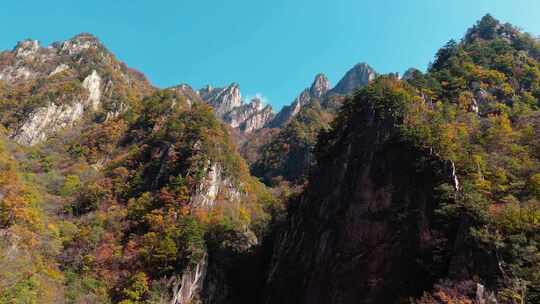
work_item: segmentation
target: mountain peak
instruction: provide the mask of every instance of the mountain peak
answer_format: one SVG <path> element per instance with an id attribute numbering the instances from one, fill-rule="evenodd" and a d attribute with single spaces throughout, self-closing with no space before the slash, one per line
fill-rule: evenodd
<path id="1" fill-rule="evenodd" d="M 415 68 L 410 68 L 406 70 L 401 78 L 403 80 L 408 80 L 412 79 L 417 75 L 419 75 L 423 73 L 419 70 Z"/>
<path id="2" fill-rule="evenodd" d="M 357 64 L 352 68 L 371 68 L 368 63 L 364 62 L 361 62 Z"/>
<path id="3" fill-rule="evenodd" d="M 209 85 L 199 90 L 198 93 L 200 97 L 214 108 L 215 112 L 219 117 L 223 118 L 225 114 L 226 114 L 235 108 L 242 105 L 242 99 L 238 83 L 234 82 L 229 85 L 223 88 L 215 88 Z"/>
<path id="4" fill-rule="evenodd" d="M 321 73 L 317 74 L 311 86 L 310 91 L 311 96 L 319 98 L 325 94 L 327 93 L 327 92 L 330 88 L 330 83 L 326 75 L 325 75 Z"/>
<path id="5" fill-rule="evenodd" d="M 470 42 L 474 41 L 478 39 L 487 40 L 491 40 L 495 39 L 500 38 L 509 42 L 514 38 L 520 35 L 520 30 L 508 23 L 504 24 L 489 14 L 485 14 L 472 28 L 470 28 L 467 32 L 465 36 L 465 42 Z"/>
<path id="6" fill-rule="evenodd" d="M 84 41 L 82 40 L 91 41 L 95 41 L 99 42 L 99 39 L 94 35 L 90 33 L 84 32 L 76 35 L 70 39 L 68 40 L 75 40 Z"/>
<path id="7" fill-rule="evenodd" d="M 333 93 L 341 95 L 345 95 L 350 93 L 359 87 L 365 86 L 372 80 L 376 77 L 377 74 L 373 68 L 363 61 L 362 63 L 357 64 L 346 73 L 345 75 L 331 91 Z"/>
<path id="8" fill-rule="evenodd" d="M 41 46 L 40 45 L 39 41 L 30 39 L 25 39 L 27 40 L 19 41 L 13 51 L 15 53 L 16 57 L 27 57 L 36 53 L 37 53 Z"/>
<path id="9" fill-rule="evenodd" d="M 61 43 L 60 47 L 61 51 L 65 52 L 70 55 L 78 54 L 85 50 L 90 49 L 96 49 L 102 45 L 98 38 L 91 34 L 87 33 L 81 33 Z"/>

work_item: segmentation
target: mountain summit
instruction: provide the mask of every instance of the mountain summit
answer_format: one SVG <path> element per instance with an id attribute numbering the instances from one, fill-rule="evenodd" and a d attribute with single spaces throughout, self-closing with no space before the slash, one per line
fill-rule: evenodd
<path id="1" fill-rule="evenodd" d="M 373 68 L 366 63 L 359 63 L 349 70 L 345 75 L 337 84 L 331 91 L 331 93 L 336 94 L 345 95 L 351 93 L 358 88 L 366 85 L 378 75 Z"/>
<path id="2" fill-rule="evenodd" d="M 320 98 L 327 93 L 330 89 L 330 83 L 328 79 L 323 73 L 316 75 L 315 79 L 312 84 L 310 90 L 310 95 L 317 98 Z"/>

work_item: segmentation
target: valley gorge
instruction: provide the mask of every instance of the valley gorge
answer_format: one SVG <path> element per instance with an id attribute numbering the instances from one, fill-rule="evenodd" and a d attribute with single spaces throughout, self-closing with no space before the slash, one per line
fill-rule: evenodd
<path id="1" fill-rule="evenodd" d="M 425 72 L 411 67 L 400 77 L 398 73 L 379 73 L 367 63 L 356 63 L 335 83 L 319 72 L 283 109 L 273 109 L 261 96 L 243 98 L 239 82 L 219 87 L 208 85 L 198 89 L 184 83 L 164 88 L 154 87 L 144 74 L 123 63 L 96 37 L 85 32 L 65 41 L 44 46 L 34 40 L 22 40 L 11 50 L 0 52 L 0 270 L 0 303 L 236 304 L 241 303 L 290 304 L 394 304 L 516 304 L 540 302 L 540 40 L 488 14 L 471 26 L 460 41 L 452 40 L 440 48 Z"/>

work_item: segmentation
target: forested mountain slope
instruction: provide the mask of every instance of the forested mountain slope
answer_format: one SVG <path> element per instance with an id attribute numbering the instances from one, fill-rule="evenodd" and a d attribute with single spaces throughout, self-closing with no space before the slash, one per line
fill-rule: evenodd
<path id="1" fill-rule="evenodd" d="M 417 303 L 535 303 L 539 301 L 540 286 L 538 237 L 540 218 L 537 185 L 539 163 L 537 124 L 540 77 L 538 57 L 539 43 L 530 36 L 487 15 L 472 28 L 461 42 L 450 42 L 438 52 L 437 59 L 426 74 L 417 73 L 404 82 L 391 76 L 381 77 L 346 101 L 330 130 L 321 135 L 316 149 L 317 165 L 310 176 L 309 185 L 299 197 L 289 202 L 288 217 L 276 242 L 267 282 L 266 303 L 399 303 L 418 297 Z"/>
<path id="2" fill-rule="evenodd" d="M 487 15 L 469 30 L 460 42 L 452 41 L 440 49 L 426 73 L 411 68 L 401 80 L 396 74 L 378 75 L 366 64 L 355 65 L 333 89 L 322 73 L 291 104 L 276 115 L 257 98 L 245 103 L 236 84 L 225 87 L 194 90 L 186 84 L 160 90 L 150 85 L 144 76 L 123 64 L 94 37 L 86 33 L 45 48 L 30 40 L 0 54 L 0 267 L 0 303 L 219 303 L 540 303 L 540 125 L 540 44 L 537 39 Z"/>
<path id="3" fill-rule="evenodd" d="M 3 53 L 1 105 L 2 134 L 0 150 L 2 171 L 0 175 L 1 249 L 2 264 L 6 270 L 0 278 L 0 298 L 2 303 L 136 303 L 147 302 L 188 303 L 204 298 L 237 299 L 243 296 L 228 291 L 239 271 L 231 265 L 222 265 L 215 255 L 239 260 L 259 246 L 274 200 L 262 184 L 250 176 L 247 165 L 237 152 L 230 135 L 231 130 L 216 118 L 213 109 L 194 92 L 182 87 L 159 90 L 150 86 L 144 77 L 123 65 L 94 37 L 83 34 L 64 42 L 42 49 L 37 42 L 27 41 L 20 43 L 14 51 Z M 202 288 L 211 284 L 212 290 Z"/>

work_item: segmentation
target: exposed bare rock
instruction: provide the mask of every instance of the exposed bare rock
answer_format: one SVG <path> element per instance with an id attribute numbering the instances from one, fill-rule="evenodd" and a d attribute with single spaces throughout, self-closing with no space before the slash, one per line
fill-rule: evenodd
<path id="1" fill-rule="evenodd" d="M 317 98 L 320 98 L 327 93 L 330 89 L 330 83 L 328 79 L 325 75 L 321 73 L 316 76 L 314 81 L 310 89 L 310 95 Z"/>
<path id="2" fill-rule="evenodd" d="M 46 140 L 48 137 L 65 128 L 73 126 L 76 122 L 82 118 L 86 110 L 91 110 L 95 111 L 100 107 L 101 87 L 101 79 L 95 70 L 83 81 L 82 86 L 88 90 L 88 97 L 84 100 L 76 100 L 69 104 L 56 105 L 53 101 L 48 106 L 36 109 L 26 118 L 21 127 L 14 132 L 13 137 L 15 141 L 21 144 L 31 146 Z"/>
<path id="3" fill-rule="evenodd" d="M 242 99 L 239 87 L 237 83 L 233 83 L 225 88 L 215 88 L 208 86 L 198 91 L 201 98 L 212 106 L 217 116 L 221 118 L 226 114 L 235 108 L 242 105 Z"/>
<path id="4" fill-rule="evenodd" d="M 19 42 L 15 48 L 10 52 L 6 52 L 0 53 L 0 58 L 4 58 L 0 67 L 0 78 L 10 84 L 31 80 L 56 74 L 66 69 L 67 63 L 73 59 L 73 56 L 78 55 L 84 50 L 92 48 L 96 49 L 101 46 L 98 39 L 88 34 L 82 34 L 62 43 L 55 43 L 47 47 L 42 47 L 37 40 L 26 40 Z"/>
<path id="5" fill-rule="evenodd" d="M 225 115 L 224 121 L 234 128 L 237 128 L 245 133 L 250 133 L 265 126 L 274 116 L 274 114 L 270 105 L 264 105 L 260 98 L 254 97 L 249 104 L 243 104 L 239 107 L 237 107 Z"/>
<path id="6" fill-rule="evenodd" d="M 331 91 L 332 94 L 345 95 L 352 93 L 356 89 L 363 86 L 367 85 L 371 80 L 375 79 L 376 75 L 377 75 L 374 69 L 365 63 L 361 63 L 356 65 L 350 70 L 344 76 Z"/>
<path id="7" fill-rule="evenodd" d="M 87 102 L 95 112 L 100 107 L 101 89 L 101 78 L 94 69 L 92 74 L 85 78 L 81 85 L 89 91 L 89 96 Z"/>
<path id="8" fill-rule="evenodd" d="M 463 259 L 469 259 L 452 267 L 452 259 L 459 256 L 461 240 L 453 231 L 447 231 L 438 226 L 434 211 L 441 202 L 436 190 L 439 185 L 447 183 L 459 190 L 459 179 L 453 164 L 410 142 L 404 141 L 395 136 L 400 130 L 392 122 L 392 115 L 382 116 L 366 99 L 355 99 L 356 104 L 362 104 L 347 121 L 335 127 L 330 147 L 325 147 L 314 168 L 303 194 L 289 202 L 289 211 L 286 225 L 274 244 L 274 253 L 268 271 L 264 303 L 334 303 L 338 304 L 361 303 L 396 303 L 411 296 L 421 295 L 423 291 L 428 290 L 436 283 L 433 278 L 448 276 L 454 272 L 447 270 L 456 267 L 462 269 L 483 269 L 495 261 L 482 254 L 469 255 L 464 249 Z M 442 243 L 451 255 L 442 259 L 434 259 Z M 494 274 L 484 270 L 487 277 Z M 480 298 L 485 297 L 480 289 Z"/>
<path id="9" fill-rule="evenodd" d="M 69 69 L 69 66 L 67 64 L 63 64 L 63 63 L 59 65 L 49 74 L 49 76 L 53 76 L 57 74 L 65 71 Z"/>
<path id="10" fill-rule="evenodd" d="M 25 40 L 20 42 L 19 42 L 14 50 L 15 54 L 17 58 L 27 58 L 32 57 L 37 54 L 40 48 L 40 43 L 36 40 Z"/>
<path id="11" fill-rule="evenodd" d="M 205 254 L 201 260 L 193 266 L 185 270 L 179 278 L 173 277 L 171 281 L 173 296 L 169 304 L 186 304 L 193 303 L 193 300 L 198 299 L 200 295 L 206 275 L 207 263 L 207 255 Z"/>
<path id="12" fill-rule="evenodd" d="M 95 49 L 99 47 L 100 43 L 97 38 L 90 34 L 86 33 L 83 33 L 78 35 L 73 38 L 62 43 L 60 47 L 60 51 L 67 54 L 71 56 L 79 54 L 83 51 L 93 48 Z"/>
<path id="13" fill-rule="evenodd" d="M 213 107 L 216 115 L 233 128 L 237 129 L 243 133 L 249 133 L 266 126 L 269 121 L 275 116 L 270 105 L 265 106 L 260 98 L 256 97 L 252 99 L 249 103 L 245 103 L 241 96 L 240 90 L 238 84 L 234 83 L 225 88 L 215 88 L 209 85 L 204 88 L 197 91 L 198 96 Z"/>
<path id="14" fill-rule="evenodd" d="M 286 124 L 295 116 L 300 112 L 303 107 L 311 103 L 313 99 L 319 99 L 323 97 L 329 90 L 330 84 L 328 80 L 324 74 L 317 74 L 310 88 L 304 89 L 296 99 L 289 106 L 285 106 L 276 116 L 271 123 L 270 122 L 271 127 L 280 127 Z"/>
<path id="15" fill-rule="evenodd" d="M 193 207 L 198 207 L 211 208 L 216 204 L 219 197 L 221 196 L 226 198 L 230 201 L 238 201 L 240 198 L 240 193 L 233 183 L 232 180 L 224 175 L 222 167 L 219 163 L 214 163 L 208 167 L 206 176 L 201 182 L 196 190 L 194 195 L 191 198 L 191 203 Z"/>
<path id="16" fill-rule="evenodd" d="M 64 105 L 58 106 L 54 103 L 49 104 L 49 106 L 38 109 L 29 115 L 23 124 L 12 136 L 15 141 L 23 145 L 32 146 L 45 140 L 49 136 L 64 128 L 71 126 L 83 116 L 84 110 L 84 104 L 81 102 L 75 102 L 70 105 Z"/>
<path id="17" fill-rule="evenodd" d="M 8 126 L 12 137 L 21 144 L 32 145 L 44 141 L 50 136 L 67 127 L 71 127 L 85 116 L 88 111 L 93 112 L 106 108 L 105 116 L 108 120 L 117 117 L 127 109 L 127 104 L 121 100 L 129 94 L 131 99 L 137 93 L 140 97 L 154 90 L 143 75 L 120 62 L 101 44 L 97 38 L 89 34 L 81 34 L 63 42 L 57 42 L 45 47 L 40 46 L 39 42 L 34 40 L 20 41 L 12 51 L 0 52 L 0 78 L 6 85 L 32 91 L 18 95 L 23 96 L 30 94 L 39 102 L 39 107 L 31 106 L 23 109 L 27 112 Z M 23 104 L 29 101 L 23 98 L 19 102 Z"/>
<path id="18" fill-rule="evenodd" d="M 245 120 L 243 124 L 241 124 L 240 129 L 245 133 L 250 133 L 254 131 L 262 128 L 267 125 L 267 124 L 275 115 L 272 110 L 271 106 L 267 105 L 258 112 L 254 114 Z"/>

